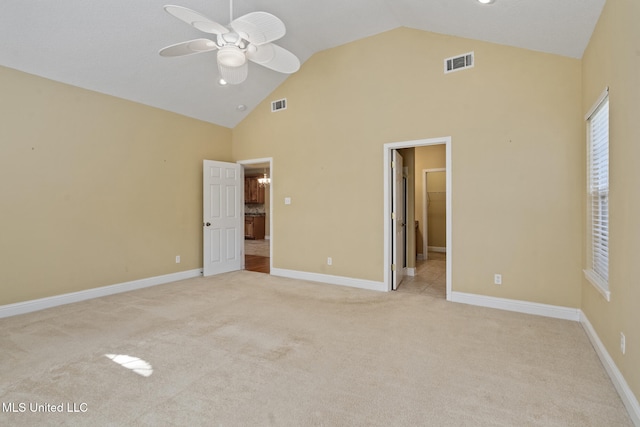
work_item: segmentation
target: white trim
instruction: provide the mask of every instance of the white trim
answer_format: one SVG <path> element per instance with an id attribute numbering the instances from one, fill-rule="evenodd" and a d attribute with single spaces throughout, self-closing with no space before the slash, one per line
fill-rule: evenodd
<path id="1" fill-rule="evenodd" d="M 416 274 L 416 268 L 414 267 L 405 267 L 404 270 L 404 274 L 405 276 L 414 277 Z"/>
<path id="2" fill-rule="evenodd" d="M 202 276 L 202 269 L 191 270 L 147 278 L 111 285 L 69 293 L 33 300 L 0 306 L 0 318 L 8 317 L 23 314 L 54 307 L 86 300 L 125 292 L 168 283 Z"/>
<path id="3" fill-rule="evenodd" d="M 580 310 L 580 321 L 601 362 L 607 372 L 623 402 L 634 425 L 640 426 L 640 404 L 613 360 L 598 336 L 595 330 L 582 310 Z"/>
<path id="4" fill-rule="evenodd" d="M 592 106 L 586 114 L 584 120 L 588 121 L 595 111 L 609 94 L 609 88 L 608 85 L 600 95 L 597 100 Z"/>
<path id="5" fill-rule="evenodd" d="M 270 235 L 265 235 L 265 240 L 270 240 Z"/>
<path id="6" fill-rule="evenodd" d="M 357 288 L 378 291 L 387 291 L 384 283 L 375 281 L 323 274 L 292 270 L 277 268 L 271 268 L 271 275 L 289 278 L 323 283 Z"/>
<path id="7" fill-rule="evenodd" d="M 579 314 L 580 310 L 576 308 L 557 306 L 531 302 L 526 301 L 516 300 L 459 292 L 452 292 L 451 301 L 459 303 L 492 308 L 553 318 L 575 321 L 579 321 L 580 317 Z"/>
<path id="8" fill-rule="evenodd" d="M 592 284 L 600 293 L 606 300 L 608 302 L 610 302 L 610 292 L 607 288 L 602 282 L 602 281 L 598 275 L 594 273 L 591 269 L 584 269 L 583 272 L 586 280 Z"/>
<path id="9" fill-rule="evenodd" d="M 425 255 L 422 253 L 417 253 L 417 259 L 420 260 L 425 260 Z"/>
<path id="10" fill-rule="evenodd" d="M 446 299 L 450 300 L 452 288 L 452 221 L 452 140 L 450 136 L 444 137 L 399 142 L 387 143 L 383 145 L 383 202 L 384 210 L 383 217 L 384 245 L 383 249 L 384 253 L 383 265 L 384 291 L 391 291 L 391 235 L 390 216 L 391 208 L 390 203 L 391 185 L 390 162 L 392 150 L 396 149 L 445 144 L 446 156 L 446 186 L 447 190 L 446 199 L 446 235 L 447 245 L 446 268 Z"/>
<path id="11" fill-rule="evenodd" d="M 265 240 L 269 240 L 269 255 L 270 271 L 273 270 L 273 238 L 272 240 L 273 232 L 273 217 L 274 195 L 273 186 L 275 181 L 274 178 L 273 157 L 268 157 L 266 158 L 262 158 L 242 160 L 237 161 L 236 163 L 243 165 L 243 176 L 244 174 L 244 168 L 248 165 L 264 163 L 269 163 L 269 174 L 271 178 L 269 197 L 269 229 L 271 234 L 269 236 L 265 236 Z M 243 256 L 242 265 L 242 269 L 245 269 L 244 257 Z M 244 202 L 242 205 L 244 211 Z M 242 197 L 244 201 L 244 193 Z M 242 244 L 244 245 L 244 237 Z M 244 185 L 242 189 L 244 192 Z M 244 230 L 242 235 L 244 236 Z M 243 226 L 244 228 L 244 221 Z"/>
<path id="12" fill-rule="evenodd" d="M 446 253 L 446 247 L 442 247 L 428 246 L 428 251 L 440 253 Z"/>

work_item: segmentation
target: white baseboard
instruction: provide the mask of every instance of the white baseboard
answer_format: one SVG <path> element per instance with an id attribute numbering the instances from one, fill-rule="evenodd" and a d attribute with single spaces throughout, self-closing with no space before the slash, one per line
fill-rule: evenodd
<path id="1" fill-rule="evenodd" d="M 322 274 L 277 268 L 274 268 L 270 271 L 271 275 L 296 279 L 323 283 L 335 285 L 345 286 L 371 290 L 378 291 L 387 291 L 383 282 L 379 282 L 362 279 L 351 278 L 347 277 Z"/>
<path id="2" fill-rule="evenodd" d="M 422 253 L 418 253 L 417 255 L 417 259 L 420 260 L 424 260 L 425 258 L 424 254 Z"/>
<path id="3" fill-rule="evenodd" d="M 442 247 L 428 246 L 428 251 L 434 252 L 445 253 L 446 253 L 446 247 Z"/>
<path id="4" fill-rule="evenodd" d="M 404 270 L 405 275 L 410 277 L 414 277 L 416 274 L 416 269 L 415 267 L 409 268 L 411 267 L 405 267 Z"/>
<path id="5" fill-rule="evenodd" d="M 90 289 L 33 300 L 0 306 L 0 318 L 8 317 L 27 313 L 58 306 L 82 301 L 95 298 L 129 291 L 191 278 L 197 277 L 202 275 L 202 269 L 195 269 L 186 271 L 136 280 L 122 283 Z"/>
<path id="6" fill-rule="evenodd" d="M 265 240 L 270 240 L 270 235 L 265 235 Z"/>
<path id="7" fill-rule="evenodd" d="M 529 314 L 574 321 L 580 321 L 579 309 L 524 301 L 493 297 L 467 293 L 452 291 L 450 297 L 450 301 L 455 302 L 473 305 L 493 308 Z"/>
<path id="8" fill-rule="evenodd" d="M 640 404 L 613 360 L 602 343 L 593 327 L 584 313 L 580 309 L 580 321 L 601 362 L 608 374 L 620 396 L 635 426 L 640 426 Z"/>

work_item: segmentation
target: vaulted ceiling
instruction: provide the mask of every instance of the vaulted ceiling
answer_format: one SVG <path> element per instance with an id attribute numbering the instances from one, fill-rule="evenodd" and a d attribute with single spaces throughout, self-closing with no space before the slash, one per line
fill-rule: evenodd
<path id="1" fill-rule="evenodd" d="M 4 0 L 0 17 L 0 65 L 76 86 L 134 101 L 231 128 L 240 122 L 254 107 L 268 96 L 288 76 L 251 63 L 247 80 L 239 85 L 220 86 L 217 82 L 216 55 L 211 52 L 176 58 L 162 58 L 157 51 L 170 44 L 208 36 L 166 13 L 162 7 L 169 2 L 195 10 L 224 25 L 229 23 L 230 4 L 229 0 L 120 0 L 100 1 L 78 0 Z M 234 0 L 233 18 L 255 11 L 266 11 L 279 17 L 287 26 L 287 34 L 276 43 L 294 53 L 303 62 L 317 52 L 402 26 L 439 33 L 481 40 L 576 58 L 581 58 L 606 0 L 495 0 L 494 4 L 484 5 L 472 0 Z M 244 112 L 235 108 L 241 103 L 247 107 Z"/>

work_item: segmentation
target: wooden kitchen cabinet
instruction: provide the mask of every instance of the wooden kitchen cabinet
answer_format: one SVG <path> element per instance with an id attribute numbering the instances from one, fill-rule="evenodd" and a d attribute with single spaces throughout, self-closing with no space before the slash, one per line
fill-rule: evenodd
<path id="1" fill-rule="evenodd" d="M 264 204 L 265 195 L 265 191 L 264 187 L 260 186 L 257 179 L 261 176 L 246 176 L 245 179 L 244 194 L 245 192 L 245 203 Z"/>
<path id="2" fill-rule="evenodd" d="M 261 240 L 265 238 L 265 216 L 261 215 L 245 215 L 245 239 L 250 239 Z"/>

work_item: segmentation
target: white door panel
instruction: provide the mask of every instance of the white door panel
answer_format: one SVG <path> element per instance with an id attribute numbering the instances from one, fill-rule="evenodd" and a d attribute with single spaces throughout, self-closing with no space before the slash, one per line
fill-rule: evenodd
<path id="1" fill-rule="evenodd" d="M 404 269 L 404 246 L 405 242 L 404 235 L 404 199 L 403 176 L 403 158 L 395 149 L 392 152 L 393 167 L 392 172 L 393 176 L 392 193 L 392 237 L 393 241 L 392 280 L 392 289 L 396 290 L 403 279 Z"/>
<path id="2" fill-rule="evenodd" d="M 241 269 L 242 253 L 241 239 L 243 238 L 243 221 L 241 200 L 242 182 L 241 166 L 237 164 L 205 160 L 203 164 L 203 228 L 204 232 L 203 239 L 203 275 L 207 276 Z"/>

